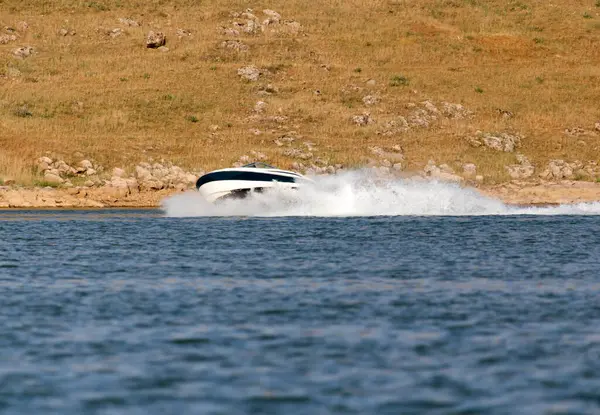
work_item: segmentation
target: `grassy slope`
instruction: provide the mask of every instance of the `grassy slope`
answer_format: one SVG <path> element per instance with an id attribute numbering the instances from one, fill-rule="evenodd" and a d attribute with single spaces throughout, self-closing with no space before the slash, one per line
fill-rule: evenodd
<path id="1" fill-rule="evenodd" d="M 272 162 L 286 168 L 293 160 L 283 156 L 272 140 L 292 129 L 319 146 L 318 155 L 340 164 L 357 165 L 365 161 L 369 146 L 402 144 L 411 169 L 420 169 L 430 158 L 458 167 L 463 162 L 474 162 L 489 181 L 505 180 L 504 164 L 514 163 L 514 155 L 470 147 L 463 138 L 477 130 L 491 131 L 514 130 L 526 135 L 521 151 L 540 167 L 553 158 L 588 161 L 600 159 L 600 136 L 566 137 L 564 129 L 579 126 L 590 129 L 600 118 L 600 1 L 577 0 L 552 3 L 542 0 L 507 1 L 503 0 L 325 0 L 316 4 L 299 0 L 248 1 L 34 0 L 0 0 L 0 27 L 13 26 L 24 20 L 30 25 L 17 42 L 0 46 L 0 76 L 17 67 L 21 76 L 0 78 L 0 173 L 27 181 L 31 160 L 49 151 L 68 160 L 78 151 L 108 166 L 126 166 L 153 157 L 166 159 L 187 167 L 210 169 L 230 164 L 252 149 L 268 153 Z M 362 128 L 351 124 L 349 118 L 366 110 L 361 99 L 370 92 L 380 95 L 381 103 L 368 109 L 378 122 L 406 112 L 406 103 L 427 100 L 461 103 L 477 114 L 473 120 L 441 123 L 433 127 L 390 137 L 375 134 L 382 122 Z M 305 32 L 297 37 L 269 32 L 239 38 L 251 47 L 249 53 L 238 53 L 218 48 L 221 41 L 232 38 L 221 34 L 217 27 L 230 25 L 232 11 L 242 11 L 251 6 L 257 14 L 267 7 L 301 23 Z M 257 83 L 242 82 L 236 70 L 247 63 L 271 69 L 272 76 Z M 261 98 L 268 103 L 266 115 L 282 114 L 289 118 L 284 124 L 248 120 L 255 102 Z M 145 34 L 151 29 L 164 31 L 168 38 L 169 53 L 145 49 Z M 9 55 L 15 47 L 32 45 L 38 53 L 22 61 Z M 256 95 L 260 84 L 273 83 L 280 91 L 268 98 Z M 142 23 L 140 28 L 127 28 L 118 22 L 119 17 L 130 17 Z M 409 78 L 409 86 L 390 86 L 390 79 L 397 74 Z M 20 117 L 14 112 L 26 103 L 32 117 Z M 514 112 L 511 120 L 497 116 L 496 107 Z M 104 31 L 121 27 L 126 33 L 113 39 Z M 177 39 L 176 28 L 188 29 L 194 37 Z M 56 34 L 62 27 L 76 30 L 76 36 L 60 36 Z M 248 131 L 256 127 L 264 133 L 257 136 Z M 350 86 L 360 86 L 362 91 L 348 92 Z M 368 79 L 377 80 L 374 86 L 365 85 Z"/>

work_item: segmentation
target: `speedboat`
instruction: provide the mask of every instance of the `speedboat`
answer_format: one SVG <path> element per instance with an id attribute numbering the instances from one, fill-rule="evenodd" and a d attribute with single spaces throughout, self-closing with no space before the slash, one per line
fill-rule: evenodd
<path id="1" fill-rule="evenodd" d="M 312 180 L 292 171 L 282 170 L 262 162 L 255 162 L 240 167 L 232 168 L 228 168 L 212 171 L 200 177 L 196 183 L 196 187 L 199 192 L 207 201 L 212 202 L 229 199 L 245 198 L 254 192 L 259 193 L 271 188 L 296 189 L 304 184 L 312 183 Z"/>

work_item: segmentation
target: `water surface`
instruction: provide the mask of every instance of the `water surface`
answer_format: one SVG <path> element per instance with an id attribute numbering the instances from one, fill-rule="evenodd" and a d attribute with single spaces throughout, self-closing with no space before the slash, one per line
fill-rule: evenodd
<path id="1" fill-rule="evenodd" d="M 267 218 L 239 217 L 168 218 L 159 210 L 107 210 L 99 211 L 0 211 L 0 412 L 8 414 L 136 414 L 159 413 L 253 414 L 552 413 L 596 413 L 600 412 L 600 217 L 537 215 L 472 216 L 283 217 Z"/>

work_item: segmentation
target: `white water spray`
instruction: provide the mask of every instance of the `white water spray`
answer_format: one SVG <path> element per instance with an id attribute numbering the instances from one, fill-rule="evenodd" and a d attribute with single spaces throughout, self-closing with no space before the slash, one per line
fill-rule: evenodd
<path id="1" fill-rule="evenodd" d="M 498 200 L 484 196 L 475 190 L 461 187 L 459 185 L 419 179 L 395 179 L 375 177 L 370 171 L 353 171 L 335 175 L 314 177 L 315 185 L 303 187 L 297 190 L 283 189 L 274 189 L 268 192 L 254 194 L 244 199 L 227 200 L 216 204 L 208 203 L 196 190 L 169 197 L 161 203 L 168 217 L 215 216 L 318 216 L 322 217 L 341 216 L 390 216 L 411 215 L 418 216 L 435 215 L 439 216 L 484 215 L 509 215 L 522 214 L 545 215 L 600 215 L 600 202 L 544 207 L 534 207 L 522 208 L 507 205 Z"/>

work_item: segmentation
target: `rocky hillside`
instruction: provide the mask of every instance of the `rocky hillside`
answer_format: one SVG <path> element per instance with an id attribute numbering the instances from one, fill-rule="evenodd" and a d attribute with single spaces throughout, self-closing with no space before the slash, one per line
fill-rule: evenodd
<path id="1" fill-rule="evenodd" d="M 300 0 L 263 2 L 225 1 L 41 0 L 0 0 L 0 178 L 8 183 L 95 186 L 108 183 L 117 188 L 130 185 L 165 188 L 188 185 L 197 172 L 258 159 L 289 168 L 324 173 L 365 165 L 400 174 L 420 174 L 491 184 L 516 179 L 571 179 L 596 181 L 600 176 L 600 1 L 592 0 L 551 3 L 539 0 L 502 1 L 454 0 L 374 0 L 324 1 L 313 5 Z"/>

